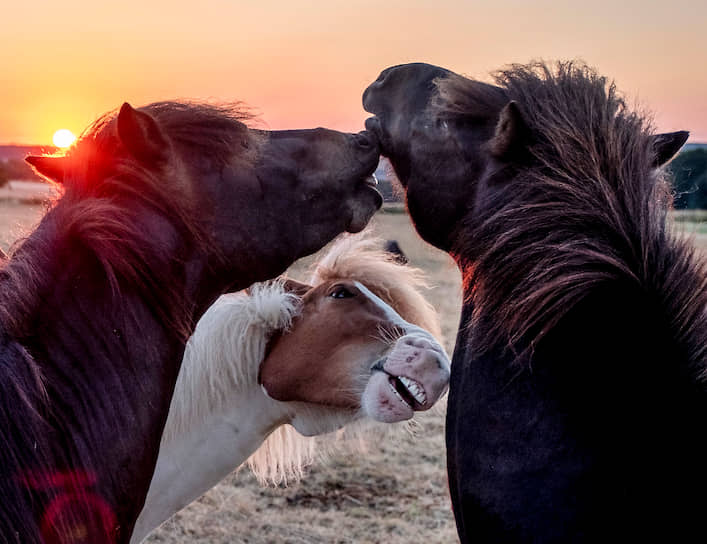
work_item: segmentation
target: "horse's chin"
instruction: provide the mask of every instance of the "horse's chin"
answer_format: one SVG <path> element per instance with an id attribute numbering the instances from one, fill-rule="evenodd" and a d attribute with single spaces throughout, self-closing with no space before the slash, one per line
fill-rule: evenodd
<path id="1" fill-rule="evenodd" d="M 381 194 L 373 187 L 369 185 L 365 185 L 361 190 L 361 196 L 353 205 L 351 211 L 351 219 L 346 230 L 350 233 L 356 233 L 363 230 L 376 212 L 381 208 L 383 201 Z"/>
<path id="2" fill-rule="evenodd" d="M 412 406 L 400 396 L 390 382 L 390 376 L 384 372 L 374 372 L 369 380 L 362 397 L 362 407 L 365 414 L 372 419 L 384 423 L 393 423 L 411 419 L 415 412 Z"/>
<path id="3" fill-rule="evenodd" d="M 294 417 L 290 420 L 290 424 L 296 429 L 298 433 L 304 436 L 315 436 L 330 433 L 338 430 L 357 419 L 359 419 L 359 415 L 356 410 L 344 409 L 306 403 L 287 403 L 297 406 Z"/>

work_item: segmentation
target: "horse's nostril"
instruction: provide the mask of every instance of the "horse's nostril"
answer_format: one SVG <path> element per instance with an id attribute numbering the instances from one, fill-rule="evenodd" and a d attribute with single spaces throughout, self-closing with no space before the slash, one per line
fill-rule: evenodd
<path id="1" fill-rule="evenodd" d="M 423 338 L 415 337 L 408 337 L 404 339 L 405 344 L 410 346 L 419 348 L 424 349 L 432 349 L 433 347 L 432 343 L 428 340 Z"/>
<path id="2" fill-rule="evenodd" d="M 389 68 L 382 71 L 379 76 L 376 80 L 375 83 L 381 85 L 384 83 L 390 73 L 392 69 L 393 68 Z"/>
<path id="3" fill-rule="evenodd" d="M 355 141 L 357 145 L 361 148 L 365 150 L 371 149 L 375 147 L 375 144 L 370 135 L 366 132 L 361 132 L 355 135 Z"/>

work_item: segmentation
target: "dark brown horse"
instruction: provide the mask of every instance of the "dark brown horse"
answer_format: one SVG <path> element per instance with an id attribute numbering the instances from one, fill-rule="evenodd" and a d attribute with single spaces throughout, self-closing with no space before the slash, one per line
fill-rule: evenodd
<path id="1" fill-rule="evenodd" d="M 65 157 L 31 157 L 27 159 L 44 176 L 64 184 L 65 192 L 34 231 L 0 267 L 0 542 L 127 542 L 146 495 L 186 340 L 198 318 L 220 294 L 278 274 L 297 258 L 320 248 L 341 231 L 360 231 L 382 202 L 370 177 L 378 161 L 378 146 L 366 133 L 351 135 L 322 129 L 278 132 L 251 131 L 236 110 L 183 103 L 158 103 L 136 110 L 128 105 L 94 123 Z"/>
<path id="2" fill-rule="evenodd" d="M 687 132 L 654 135 L 646 118 L 628 108 L 611 83 L 580 63 L 558 63 L 555 67 L 539 63 L 500 71 L 495 85 L 469 80 L 442 68 L 418 63 L 386 69 L 364 94 L 364 107 L 375 115 L 366 126 L 378 136 L 405 189 L 408 209 L 421 236 L 454 256 L 465 279 L 465 303 L 452 368 L 447 429 L 449 484 L 460 537 L 465 542 L 507 542 L 688 541 L 704 533 L 703 518 L 707 503 L 707 394 L 705 387 L 707 360 L 707 266 L 689 241 L 674 233 L 669 220 L 670 186 L 662 167 L 687 139 Z"/>

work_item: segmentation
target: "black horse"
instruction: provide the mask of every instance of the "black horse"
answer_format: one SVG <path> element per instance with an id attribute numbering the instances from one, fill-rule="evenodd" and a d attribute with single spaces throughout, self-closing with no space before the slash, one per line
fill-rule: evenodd
<path id="1" fill-rule="evenodd" d="M 515 65 L 497 74 L 496 85 L 470 80 L 438 67 L 418 63 L 389 68 L 364 92 L 364 108 L 375 115 L 366 125 L 378 137 L 405 190 L 408 209 L 421 237 L 452 255 L 462 270 L 466 294 L 452 370 L 447 426 L 449 485 L 459 533 L 463 542 L 538 542 L 639 541 L 661 537 L 675 543 L 704 533 L 703 519 L 707 504 L 707 393 L 705 389 L 707 341 L 707 266 L 690 241 L 673 232 L 669 217 L 671 191 L 662 168 L 687 140 L 687 132 L 653 135 L 648 120 L 628 108 L 612 84 L 581 63 Z"/>
<path id="2" fill-rule="evenodd" d="M 397 241 L 398 240 L 390 239 L 384 243 L 384 249 L 393 256 L 394 260 L 400 264 L 407 264 L 409 261 L 408 257 L 405 254 Z"/>
<path id="3" fill-rule="evenodd" d="M 32 234 L 0 266 L 0 542 L 35 543 L 94 543 L 127 542 L 146 496 L 186 341 L 200 315 L 221 294 L 279 274 L 297 258 L 317 250 L 342 231 L 360 231 L 383 201 L 371 176 L 378 161 L 378 144 L 365 133 L 350 135 L 322 129 L 274 132 L 250 130 L 235 109 L 180 103 L 157 103 L 137 111 L 128 105 L 94 123 L 66 156 L 27 158 L 41 174 L 64 185 L 65 191 Z"/>

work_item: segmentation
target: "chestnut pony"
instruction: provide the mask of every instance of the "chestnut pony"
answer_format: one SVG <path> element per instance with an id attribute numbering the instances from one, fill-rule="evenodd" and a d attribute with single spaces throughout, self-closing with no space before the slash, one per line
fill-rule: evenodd
<path id="1" fill-rule="evenodd" d="M 189 341 L 173 397 L 155 471 L 144 507 L 131 540 L 139 543 L 152 529 L 224 478 L 247 459 L 261 481 L 281 482 L 302 477 L 303 468 L 333 439 L 304 438 L 329 433 L 346 425 L 346 435 L 360 438 L 366 421 L 390 423 L 411 419 L 415 411 L 430 409 L 446 390 L 449 376 L 449 359 L 436 339 L 440 334 L 436 313 L 420 292 L 422 277 L 418 270 L 394 262 L 395 256 L 379 249 L 374 240 L 358 237 L 339 240 L 319 263 L 309 285 L 283 280 L 256 285 L 246 291 L 222 296 L 203 316 Z M 353 439 L 342 445 L 358 444 Z"/>
<path id="2" fill-rule="evenodd" d="M 463 314 L 453 360 L 446 430 L 450 492 L 462 542 L 619 542 L 704 540 L 704 513 L 707 508 L 707 264 L 691 242 L 671 229 L 671 187 L 663 167 L 685 142 L 688 133 L 654 134 L 645 115 L 630 109 L 610 81 L 580 63 L 514 65 L 498 73 L 495 85 L 471 80 L 439 67 L 420 63 L 387 68 L 364 93 L 364 107 L 375 115 L 365 125 L 380 138 L 383 154 L 389 157 L 405 191 L 408 210 L 421 237 L 455 257 L 465 281 Z"/>
<path id="3" fill-rule="evenodd" d="M 219 295 L 277 275 L 299 257 L 318 249 L 342 231 L 360 231 L 382 203 L 370 177 L 378 161 L 378 145 L 365 133 L 345 134 L 323 129 L 271 132 L 248 129 L 238 109 L 164 101 L 137 110 L 128 105 L 94 123 L 64 157 L 28 157 L 38 172 L 64 185 L 65 191 L 36 228 L 0 268 L 0 542 L 127 542 L 145 498 L 158 454 L 159 443 L 187 339 L 199 317 Z"/>

